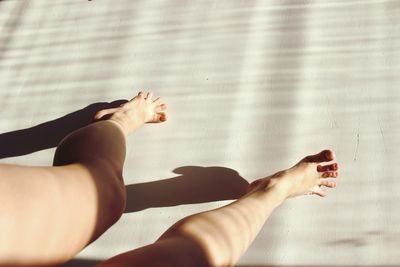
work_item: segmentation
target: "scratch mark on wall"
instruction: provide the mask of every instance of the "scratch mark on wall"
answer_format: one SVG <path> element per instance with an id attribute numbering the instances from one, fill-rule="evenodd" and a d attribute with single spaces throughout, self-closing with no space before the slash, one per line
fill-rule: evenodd
<path id="1" fill-rule="evenodd" d="M 380 131 L 382 139 L 382 141 L 385 153 L 387 152 L 387 150 L 386 146 L 384 133 L 382 128 L 381 123 L 379 116 L 377 118 Z"/>
<path id="2" fill-rule="evenodd" d="M 360 128 L 358 125 L 357 133 L 356 146 L 354 156 L 353 161 L 356 161 L 357 159 L 359 145 L 360 137 Z"/>

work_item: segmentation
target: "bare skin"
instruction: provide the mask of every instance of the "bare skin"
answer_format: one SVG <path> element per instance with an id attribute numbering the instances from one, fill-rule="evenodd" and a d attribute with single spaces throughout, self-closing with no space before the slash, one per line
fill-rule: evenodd
<path id="1" fill-rule="evenodd" d="M 338 176 L 338 163 L 319 164 L 334 160 L 335 156 L 331 150 L 324 150 L 317 154 L 306 157 L 293 167 L 270 176 L 256 181 L 251 184 L 246 195 L 226 206 L 213 210 L 193 215 L 185 218 L 178 222 L 170 228 L 153 244 L 124 253 L 102 263 L 97 267 L 122 267 L 135 266 L 180 267 L 189 266 L 193 267 L 218 266 L 233 266 L 245 252 L 275 208 L 279 206 L 285 199 L 301 195 L 317 195 L 323 197 L 327 194 L 321 187 L 333 188 L 337 183 L 331 179 Z"/>
<path id="2" fill-rule="evenodd" d="M 108 115 L 110 115 L 110 121 L 115 123 L 119 126 L 126 136 L 132 133 L 137 129 L 141 127 L 145 123 L 159 123 L 168 120 L 164 111 L 166 108 L 166 104 L 162 103 L 160 97 L 153 100 L 153 93 L 149 91 L 146 95 L 142 92 L 140 92 L 134 98 L 117 108 L 105 109 L 100 111 L 95 115 L 95 119 L 98 120 L 103 118 Z"/>
<path id="3" fill-rule="evenodd" d="M 96 119 L 102 119 L 108 116 L 107 120 L 99 121 L 75 131 L 69 135 L 59 144 L 54 159 L 54 167 L 34 167 L 0 164 L 0 207 L 1 211 L 0 224 L 0 266 L 41 266 L 56 265 L 67 261 L 88 244 L 99 237 L 107 229 L 119 219 L 125 207 L 126 195 L 122 175 L 122 170 L 125 157 L 125 146 L 126 136 L 147 123 L 159 123 L 166 120 L 165 111 L 166 107 L 159 98 L 154 100 L 151 92 L 145 94 L 141 91 L 136 97 L 117 108 L 102 110 L 96 114 Z"/>
<path id="4" fill-rule="evenodd" d="M 165 110 L 166 106 L 158 99 L 152 100 L 152 93 L 145 94 L 141 92 L 136 97 L 117 108 L 99 111 L 94 118 L 107 120 L 97 122 L 76 131 L 63 140 L 57 149 L 54 161 L 55 167 L 30 167 L 0 164 L 0 206 L 5 215 L 0 220 L 0 266 L 46 266 L 59 264 L 69 259 L 106 230 L 121 216 L 126 200 L 122 175 L 122 171 L 125 154 L 125 137 L 146 123 L 158 123 L 166 120 Z M 251 243 L 272 212 L 287 198 L 307 194 L 325 196 L 326 192 L 320 187 L 335 187 L 336 183 L 328 178 L 338 177 L 338 163 L 319 164 L 334 160 L 333 151 L 325 150 L 318 154 L 306 157 L 293 167 L 256 181 L 251 184 L 246 195 L 224 207 L 186 217 L 167 230 L 155 243 L 117 256 L 99 265 L 100 267 L 124 266 L 233 266 Z"/>

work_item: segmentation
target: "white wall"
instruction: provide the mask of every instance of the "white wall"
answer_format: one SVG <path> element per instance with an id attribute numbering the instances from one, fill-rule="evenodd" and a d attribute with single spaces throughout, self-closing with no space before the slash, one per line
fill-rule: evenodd
<path id="1" fill-rule="evenodd" d="M 307 197 L 288 201 L 274 214 L 238 266 L 298 265 L 333 266 L 369 265 L 374 266 L 400 265 L 399 191 L 400 155 L 400 87 L 400 1 L 345 1 L 134 1 L 76 0 L 40 1 L 0 1 L 0 133 L 28 128 L 57 118 L 93 103 L 131 97 L 141 88 L 151 88 L 157 94 L 163 96 L 169 107 L 169 121 L 163 125 L 148 125 L 129 139 L 127 160 L 124 172 L 129 196 L 128 211 L 119 222 L 77 257 L 84 259 L 99 260 L 152 242 L 173 223 L 186 215 L 223 205 L 230 201 L 208 202 L 219 198 L 207 190 L 212 182 L 223 191 L 225 199 L 235 193 L 226 188 L 241 186 L 243 178 L 250 181 L 289 166 L 305 155 L 327 147 L 335 150 L 342 168 L 338 187 L 325 199 Z M 23 156 L 2 158 L 0 162 L 36 165 L 50 165 L 54 152 L 54 148 Z M 12 154 L 3 133 L 0 137 L 4 156 L 23 154 L 24 147 Z M 182 189 L 181 197 L 168 195 L 166 190 L 177 187 Z M 174 177 L 178 178 L 160 183 L 133 185 Z M 195 187 L 199 195 L 194 198 L 192 194 Z M 29 140 L 31 132 L 20 138 Z M 137 200 L 146 199 L 140 206 Z"/>

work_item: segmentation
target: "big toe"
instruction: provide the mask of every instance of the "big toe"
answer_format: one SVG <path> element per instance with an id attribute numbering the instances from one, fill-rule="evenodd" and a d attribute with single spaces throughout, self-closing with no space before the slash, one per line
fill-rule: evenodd
<path id="1" fill-rule="evenodd" d="M 327 162 L 333 160 L 335 157 L 335 155 L 333 151 L 331 150 L 323 150 L 317 154 L 308 156 L 302 160 L 305 162 L 315 162 L 313 163 Z"/>
<path id="2" fill-rule="evenodd" d="M 157 112 L 159 113 L 156 113 L 151 121 L 148 122 L 152 123 L 156 123 L 165 122 L 167 119 L 166 113 L 162 112 Z"/>

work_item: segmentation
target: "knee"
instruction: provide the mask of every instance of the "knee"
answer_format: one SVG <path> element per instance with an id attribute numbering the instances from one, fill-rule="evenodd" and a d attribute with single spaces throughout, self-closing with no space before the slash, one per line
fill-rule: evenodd
<path id="1" fill-rule="evenodd" d="M 88 164 L 78 164 L 86 169 L 88 174 L 95 185 L 97 198 L 97 229 L 96 234 L 101 233 L 115 223 L 122 215 L 125 209 L 126 201 L 126 191 L 122 175 L 122 171 L 118 171 L 111 168 L 104 168 L 104 164 L 95 163 L 95 164 L 90 163 Z"/>
<path id="2" fill-rule="evenodd" d="M 123 180 L 122 175 L 116 175 L 112 176 L 104 177 L 107 179 L 101 179 L 98 183 L 99 205 L 99 213 L 103 215 L 107 220 L 108 227 L 115 223 L 122 215 L 125 209 L 126 203 L 126 193 L 125 186 Z"/>
<path id="3" fill-rule="evenodd" d="M 112 223 L 114 223 L 119 220 L 119 219 L 122 215 L 124 212 L 126 205 L 126 198 L 127 200 L 125 186 L 123 182 L 122 177 L 117 183 L 116 187 L 115 192 L 111 201 L 111 212 L 113 216 L 112 216 L 114 220 Z"/>

